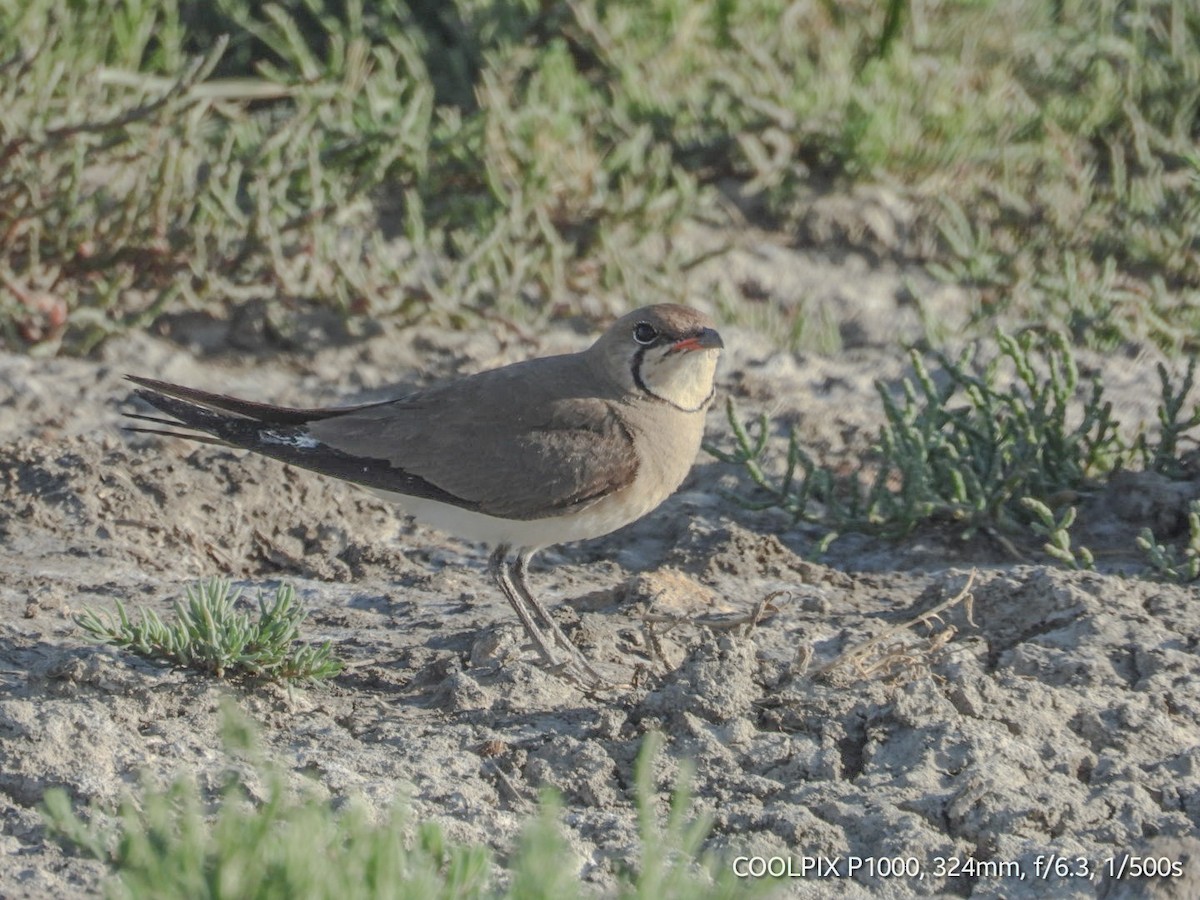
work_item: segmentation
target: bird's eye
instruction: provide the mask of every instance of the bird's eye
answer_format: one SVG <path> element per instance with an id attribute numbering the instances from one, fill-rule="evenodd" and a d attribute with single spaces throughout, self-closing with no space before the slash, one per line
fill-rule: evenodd
<path id="1" fill-rule="evenodd" d="M 658 336 L 658 332 L 651 324 L 642 321 L 635 326 L 633 333 L 636 342 L 643 345 L 648 345 L 654 342 Z"/>

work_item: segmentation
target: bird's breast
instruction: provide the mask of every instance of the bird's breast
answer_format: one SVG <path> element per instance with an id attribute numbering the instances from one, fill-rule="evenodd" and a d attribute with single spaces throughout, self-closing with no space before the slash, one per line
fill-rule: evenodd
<path id="1" fill-rule="evenodd" d="M 639 467 L 633 488 L 649 502 L 651 510 L 677 490 L 691 469 L 699 451 L 703 435 L 705 418 L 704 410 L 688 413 L 656 407 L 639 416 L 630 416 L 625 422 L 635 433 L 634 446 L 638 455 Z"/>

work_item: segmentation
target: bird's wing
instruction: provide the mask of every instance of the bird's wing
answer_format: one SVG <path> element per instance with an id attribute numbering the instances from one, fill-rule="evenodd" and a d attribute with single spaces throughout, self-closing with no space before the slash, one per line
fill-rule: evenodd
<path id="1" fill-rule="evenodd" d="M 136 395 L 203 436 L 141 428 L 130 429 L 232 445 L 364 486 L 443 502 L 498 517 L 525 520 L 556 516 L 576 510 L 633 482 L 639 466 L 631 435 L 610 398 L 597 397 L 577 365 L 563 357 L 538 360 L 535 370 L 523 363 L 487 372 L 394 401 L 328 409 L 295 409 L 268 405 L 142 378 L 131 378 L 141 386 Z M 135 416 L 162 425 L 175 424 L 164 419 Z"/>
<path id="2" fill-rule="evenodd" d="M 311 423 L 307 433 L 325 445 L 351 457 L 386 460 L 395 468 L 454 497 L 458 505 L 501 518 L 525 520 L 556 516 L 577 510 L 632 483 L 639 467 L 632 436 L 611 399 L 587 396 L 587 390 L 572 390 L 572 370 L 558 371 L 543 365 L 533 372 L 520 365 L 485 373 L 389 404 Z"/>

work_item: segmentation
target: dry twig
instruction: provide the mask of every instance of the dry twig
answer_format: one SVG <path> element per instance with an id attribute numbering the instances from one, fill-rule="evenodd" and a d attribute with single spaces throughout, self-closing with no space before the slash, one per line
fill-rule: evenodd
<path id="1" fill-rule="evenodd" d="M 813 678 L 826 676 L 842 666 L 853 665 L 859 677 L 869 677 L 880 673 L 894 671 L 898 666 L 915 667 L 921 665 L 922 659 L 943 648 L 958 632 L 953 625 L 931 635 L 919 658 L 904 638 L 918 625 L 932 626 L 934 622 L 943 624 L 942 613 L 961 603 L 966 614 L 967 622 L 974 627 L 973 612 L 973 597 L 970 592 L 978 572 L 972 568 L 965 584 L 958 593 L 915 617 L 890 628 L 870 639 L 845 651 L 830 662 L 812 671 Z"/>

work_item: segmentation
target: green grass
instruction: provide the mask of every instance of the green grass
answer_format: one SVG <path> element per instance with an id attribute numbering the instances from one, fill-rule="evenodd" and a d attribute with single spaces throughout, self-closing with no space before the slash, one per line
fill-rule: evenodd
<path id="1" fill-rule="evenodd" d="M 231 766 L 224 789 L 211 805 L 191 779 L 183 777 L 162 788 L 146 781 L 114 811 L 93 806 L 85 814 L 75 808 L 64 789 L 46 792 L 42 812 L 52 834 L 66 845 L 108 864 L 113 877 L 104 886 L 109 897 L 149 898 L 327 898 L 567 898 L 588 895 L 576 872 L 577 863 L 557 821 L 562 807 L 552 793 L 545 794 L 539 811 L 526 825 L 514 851 L 501 867 L 484 847 L 449 843 L 436 823 L 414 823 L 397 804 L 376 820 L 356 800 L 337 808 L 308 789 L 289 789 L 284 769 L 264 759 L 253 728 L 236 714 L 226 711 L 225 753 L 250 762 L 249 778 L 262 786 L 252 794 L 248 788 L 246 766 Z M 639 858 L 618 869 L 616 896 L 627 898 L 710 898 L 761 895 L 765 886 L 740 885 L 729 867 L 701 851 L 709 823 L 693 815 L 685 777 L 674 792 L 664 821 L 655 812 L 654 762 L 663 744 L 656 733 L 645 740 L 635 767 L 635 797 L 639 826 Z"/>
<path id="2" fill-rule="evenodd" d="M 311 302 L 372 318 L 433 316 L 455 326 L 481 314 L 536 319 L 563 307 L 683 298 L 691 261 L 672 239 L 683 222 L 700 219 L 742 227 L 726 215 L 719 194 L 733 188 L 749 198 L 758 226 L 793 234 L 815 196 L 883 182 L 912 201 L 918 217 L 893 253 L 967 288 L 983 331 L 993 319 L 1060 323 L 1072 339 L 1100 346 L 1148 340 L 1176 350 L 1194 348 L 1200 328 L 1200 152 L 1200 12 L 1190 0 L 955 0 L 934 4 L 758 0 L 538 3 L 367 4 L 297 0 L 272 4 L 131 0 L 118 6 L 64 0 L 0 0 L 0 335 L 8 348 L 78 352 L 169 311 L 263 301 L 277 318 Z M 794 321 L 777 326 L 788 341 L 826 340 L 828 328 Z"/>
<path id="3" fill-rule="evenodd" d="M 341 668 L 329 642 L 318 646 L 297 643 L 300 627 L 307 613 L 297 604 L 293 587 L 281 584 L 270 600 L 260 591 L 257 601 L 257 617 L 235 609 L 241 593 L 228 580 L 215 578 L 187 587 L 184 600 L 175 602 L 175 619 L 165 624 L 153 610 L 143 610 L 135 622 L 119 600 L 114 614 L 87 609 L 74 619 L 92 641 L 116 646 L 148 659 L 164 662 L 229 679 L 249 677 L 283 681 L 317 681 L 333 677 Z"/>

